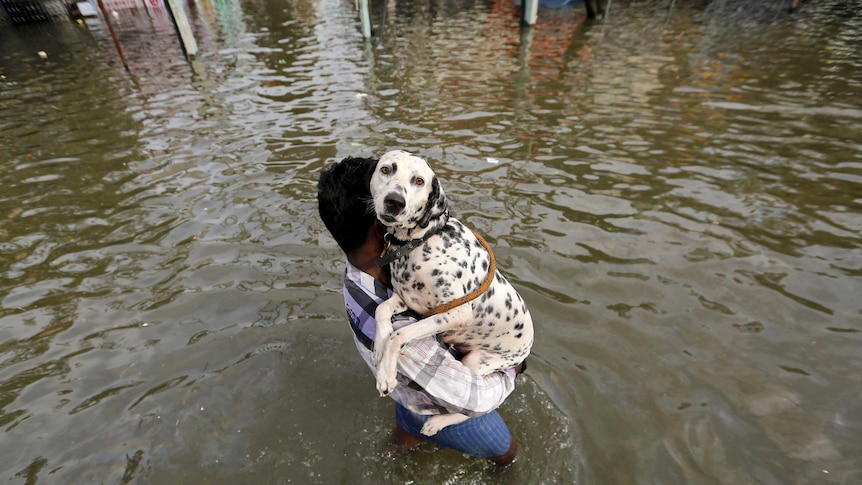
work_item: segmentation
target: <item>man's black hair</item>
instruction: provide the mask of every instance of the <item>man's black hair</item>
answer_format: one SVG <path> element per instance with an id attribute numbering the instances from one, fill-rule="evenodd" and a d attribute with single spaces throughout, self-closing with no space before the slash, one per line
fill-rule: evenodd
<path id="1" fill-rule="evenodd" d="M 361 246 L 366 239 L 369 227 L 374 224 L 376 218 L 371 201 L 370 180 L 378 159 L 370 158 L 347 157 L 322 171 L 318 181 L 318 212 L 326 227 L 343 251 L 347 253 Z"/>

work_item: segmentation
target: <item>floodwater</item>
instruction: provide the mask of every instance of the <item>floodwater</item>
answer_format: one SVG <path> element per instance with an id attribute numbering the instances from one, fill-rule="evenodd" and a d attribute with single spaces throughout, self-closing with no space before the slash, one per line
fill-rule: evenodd
<path id="1" fill-rule="evenodd" d="M 197 1 L 189 13 L 202 54 L 189 64 L 164 10 L 119 11 L 113 20 L 130 69 L 123 69 L 106 27 L 97 19 L 0 29 L 0 481 L 30 484 L 265 484 L 398 483 L 763 484 L 862 484 L 862 2 L 831 0 L 810 1 L 788 16 L 788 1 L 613 2 L 604 22 L 586 23 L 582 6 L 540 10 L 536 28 L 522 31 L 511 1 L 441 2 L 430 0 L 373 2 L 374 40 L 363 42 L 353 1 Z M 319 170 L 343 156 L 381 154 L 397 147 L 427 156 L 441 177 L 456 214 L 493 244 L 500 266 L 523 294 L 533 313 L 537 335 L 528 371 L 500 410 L 521 444 L 519 461 L 505 470 L 491 470 L 483 461 L 427 446 L 394 462 L 382 456 L 394 421 L 391 401 L 380 397 L 350 338 L 341 297 L 342 256 L 316 216 L 315 185 Z"/>

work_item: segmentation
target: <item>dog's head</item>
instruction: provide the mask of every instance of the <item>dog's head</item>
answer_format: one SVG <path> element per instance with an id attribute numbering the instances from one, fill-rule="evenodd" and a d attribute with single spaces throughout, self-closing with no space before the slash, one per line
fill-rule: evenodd
<path id="1" fill-rule="evenodd" d="M 370 186 L 375 211 L 379 220 L 389 228 L 411 231 L 416 228 L 427 228 L 430 222 L 440 217 L 447 210 L 447 201 L 440 183 L 428 163 L 423 159 L 404 151 L 396 150 L 385 153 L 379 160 L 371 179 Z"/>

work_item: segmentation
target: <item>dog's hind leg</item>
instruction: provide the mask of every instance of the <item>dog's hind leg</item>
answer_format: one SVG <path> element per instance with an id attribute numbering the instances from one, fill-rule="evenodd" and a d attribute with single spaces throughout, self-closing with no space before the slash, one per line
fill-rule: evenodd
<path id="1" fill-rule="evenodd" d="M 475 373 L 479 375 L 485 375 L 498 370 L 508 367 L 508 362 L 493 354 L 480 350 L 474 350 L 469 352 L 462 358 L 461 362 Z M 431 416 L 424 424 L 421 430 L 421 434 L 428 436 L 432 436 L 444 428 L 448 426 L 459 424 L 470 418 L 466 415 L 458 413 Z"/>
<path id="2" fill-rule="evenodd" d="M 505 369 L 512 366 L 507 360 L 486 351 L 480 349 L 476 349 L 469 352 L 461 358 L 461 363 L 478 375 L 486 375 L 496 371 Z"/>
<path id="3" fill-rule="evenodd" d="M 485 375 L 490 373 L 507 367 L 507 363 L 504 359 L 483 350 L 474 350 L 469 352 L 462 358 L 461 363 L 478 375 Z M 434 415 L 426 421 L 421 429 L 421 433 L 426 436 L 432 436 L 444 428 L 452 425 L 459 424 L 470 418 L 466 415 L 458 413 Z"/>
<path id="4" fill-rule="evenodd" d="M 444 414 L 432 416 L 424 424 L 421 430 L 421 434 L 428 436 L 432 436 L 444 428 L 451 425 L 459 424 L 470 418 L 464 414 L 456 413 L 451 414 Z"/>

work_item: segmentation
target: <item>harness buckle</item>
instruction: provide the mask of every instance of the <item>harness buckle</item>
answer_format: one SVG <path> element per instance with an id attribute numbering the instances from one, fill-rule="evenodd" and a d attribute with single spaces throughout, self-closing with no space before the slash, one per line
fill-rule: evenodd
<path id="1" fill-rule="evenodd" d="M 384 246 L 381 253 L 379 257 L 382 258 L 385 256 L 391 246 L 390 233 L 385 233 L 383 238 L 384 240 Z"/>

